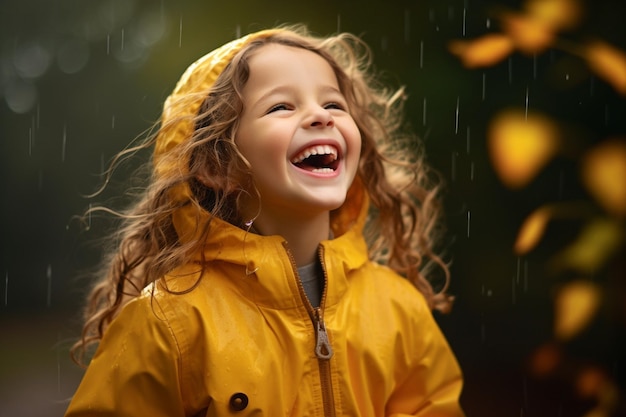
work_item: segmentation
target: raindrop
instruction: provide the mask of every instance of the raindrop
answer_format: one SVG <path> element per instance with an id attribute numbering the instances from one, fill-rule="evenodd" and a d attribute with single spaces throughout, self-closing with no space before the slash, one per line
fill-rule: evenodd
<path id="1" fill-rule="evenodd" d="M 61 161 L 64 162 L 65 162 L 66 151 L 67 133 L 67 128 L 65 124 L 63 127 L 62 142 L 62 146 Z"/>
<path id="2" fill-rule="evenodd" d="M 474 162 L 472 161 L 470 165 L 470 180 L 472 181 L 474 180 L 474 176 L 475 166 Z"/>
<path id="3" fill-rule="evenodd" d="M 240 38 L 241 36 L 241 26 L 242 25 L 238 24 L 236 26 L 236 38 Z"/>
<path id="4" fill-rule="evenodd" d="M 458 96 L 457 95 L 455 114 L 455 134 L 458 134 L 459 122 L 459 112 L 460 100 Z"/>
<path id="5" fill-rule="evenodd" d="M 24 78 L 37 78 L 43 75 L 49 67 L 51 60 L 51 55 L 49 51 L 37 43 L 31 42 L 19 48 L 17 48 L 14 54 L 13 61 L 16 70 L 19 75 Z"/>
<path id="6" fill-rule="evenodd" d="M 486 93 L 486 73 L 483 72 L 482 75 L 482 101 L 486 100 L 485 99 Z"/>
<path id="7" fill-rule="evenodd" d="M 183 18 L 181 13 L 179 20 L 179 41 L 178 45 L 180 49 L 182 46 L 183 25 Z"/>
<path id="8" fill-rule="evenodd" d="M 115 115 L 112 115 L 111 120 L 111 129 L 115 129 Z"/>
<path id="9" fill-rule="evenodd" d="M 469 154 L 470 154 L 470 138 L 471 140 L 470 128 L 471 127 L 467 126 L 466 131 L 466 153 Z"/>
<path id="10" fill-rule="evenodd" d="M 427 111 L 427 100 L 425 97 L 423 100 L 423 120 L 423 126 L 427 126 L 426 125 L 427 117 L 426 119 Z"/>
<path id="11" fill-rule="evenodd" d="M 85 41 L 74 39 L 64 43 L 59 49 L 57 53 L 57 64 L 61 71 L 67 74 L 73 74 L 77 73 L 83 69 L 87 63 L 89 58 L 89 48 Z"/>
<path id="12" fill-rule="evenodd" d="M 52 282 L 52 269 L 51 264 L 48 264 L 46 271 L 47 287 L 47 306 L 50 307 L 51 305 Z"/>
<path id="13" fill-rule="evenodd" d="M 466 235 L 468 239 L 470 236 L 470 232 L 471 216 L 471 212 L 469 209 L 467 212 L 467 228 Z"/>
<path id="14" fill-rule="evenodd" d="M 435 19 L 435 12 L 433 8 L 430 8 L 429 11 L 429 21 L 433 22 Z"/>
<path id="15" fill-rule="evenodd" d="M 30 82 L 25 80 L 15 79 L 8 83 L 5 88 L 4 95 L 5 100 L 8 106 L 14 113 L 21 114 L 27 113 L 29 111 L 34 107 L 37 101 L 38 95 L 35 85 Z"/>
<path id="16" fill-rule="evenodd" d="M 107 34 L 106 41 L 106 54 L 109 55 L 110 55 L 110 34 Z"/>
<path id="17" fill-rule="evenodd" d="M 528 116 L 529 102 L 529 89 L 527 85 L 525 95 L 525 119 L 526 121 Z"/>
<path id="18" fill-rule="evenodd" d="M 121 37 L 120 50 L 122 51 L 124 50 L 125 40 L 125 31 L 122 27 L 121 32 Z"/>
<path id="19" fill-rule="evenodd" d="M 490 19 L 486 19 L 486 28 L 489 29 L 490 29 L 491 25 L 491 21 Z"/>

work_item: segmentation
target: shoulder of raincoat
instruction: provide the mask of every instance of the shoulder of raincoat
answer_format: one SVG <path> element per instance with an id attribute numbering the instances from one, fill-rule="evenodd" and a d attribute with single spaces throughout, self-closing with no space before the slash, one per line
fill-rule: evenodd
<path id="1" fill-rule="evenodd" d="M 368 197 L 358 178 L 349 191 L 345 204 L 330 216 L 334 238 L 320 243 L 319 254 L 326 280 L 320 308 L 312 308 L 305 294 L 287 244 L 281 236 L 261 236 L 213 218 L 192 204 L 185 205 L 172 216 L 180 240 L 194 239 L 199 221 L 210 221 L 210 233 L 200 254 L 144 290 L 143 294 L 127 304 L 108 328 L 67 411 L 66 417 L 101 416 L 272 416 L 379 416 L 463 417 L 458 401 L 462 386 L 461 371 L 423 296 L 412 284 L 389 269 L 370 261 L 362 232 L 368 212 Z M 177 198 L 188 198 L 189 188 L 183 185 Z"/>

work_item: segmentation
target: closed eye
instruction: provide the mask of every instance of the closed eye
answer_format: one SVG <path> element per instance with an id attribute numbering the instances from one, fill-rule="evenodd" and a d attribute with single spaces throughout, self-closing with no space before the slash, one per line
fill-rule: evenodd
<path id="1" fill-rule="evenodd" d="M 330 109 L 345 110 L 345 105 L 344 107 L 341 103 L 335 102 L 330 102 L 332 103 L 328 103 L 323 107 L 326 109 Z"/>
<path id="2" fill-rule="evenodd" d="M 272 106 L 267 112 L 268 114 L 276 111 L 287 110 L 289 110 L 289 108 L 286 104 L 282 103 Z"/>

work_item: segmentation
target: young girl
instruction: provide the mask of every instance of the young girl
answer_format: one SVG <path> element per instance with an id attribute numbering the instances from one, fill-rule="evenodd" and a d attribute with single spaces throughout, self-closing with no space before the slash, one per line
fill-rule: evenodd
<path id="1" fill-rule="evenodd" d="M 462 384 L 460 368 L 431 314 L 431 308 L 447 309 L 451 300 L 441 292 L 437 294 L 422 274 L 424 265 L 433 263 L 448 271 L 433 250 L 439 207 L 423 161 L 407 159 L 407 150 L 398 146 L 402 125 L 398 116 L 403 94 L 381 88 L 370 75 L 368 48 L 356 37 L 346 34 L 325 38 L 312 37 L 302 28 L 279 28 L 246 35 L 204 56 L 188 69 L 165 104 L 159 132 L 140 148 L 154 145 L 153 178 L 142 199 L 124 216 L 126 221 L 108 270 L 90 296 L 82 338 L 73 351 L 80 358 L 90 344 L 100 342 L 65 416 L 221 416 L 225 415 L 302 416 L 463 416 L 458 400 Z"/>

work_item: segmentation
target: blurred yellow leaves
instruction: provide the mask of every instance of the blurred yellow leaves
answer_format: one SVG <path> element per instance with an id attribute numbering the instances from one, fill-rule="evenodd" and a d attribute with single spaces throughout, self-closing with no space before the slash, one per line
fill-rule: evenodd
<path id="1" fill-rule="evenodd" d="M 561 45 L 557 36 L 560 31 L 571 28 L 579 22 L 582 14 L 582 7 L 578 0 L 528 0 L 524 5 L 524 12 L 512 12 L 506 11 L 498 13 L 497 17 L 501 24 L 502 33 L 493 33 L 471 40 L 456 40 L 449 43 L 449 51 L 458 57 L 467 68 L 493 66 L 507 57 L 516 50 L 528 55 L 539 54 L 551 47 L 561 48 L 584 59 L 592 71 L 611 85 L 621 94 L 626 95 L 626 54 L 619 49 L 601 40 L 593 41 L 580 46 L 569 43 Z"/>
<path id="2" fill-rule="evenodd" d="M 580 2 L 576 0 L 530 0 L 525 3 L 525 8 L 528 15 L 539 21 L 543 22 L 551 27 L 555 29 L 565 29 L 573 27 L 579 22 L 582 15 L 582 8 Z"/>
<path id="3" fill-rule="evenodd" d="M 572 27 L 579 22 L 582 13 L 580 2 L 576 0 L 530 0 L 525 3 L 524 13 L 512 12 L 501 12 L 497 16 L 501 23 L 503 34 L 488 34 L 471 41 L 454 41 L 450 43 L 449 48 L 452 53 L 458 56 L 466 67 L 471 68 L 493 65 L 510 55 L 516 49 L 526 54 L 536 54 L 542 52 L 554 44 L 558 32 L 563 29 Z"/>
<path id="4" fill-rule="evenodd" d="M 522 255 L 527 253 L 537 245 L 544 233 L 551 216 L 551 210 L 547 205 L 534 211 L 531 215 L 526 218 L 521 227 L 514 245 L 514 250 L 517 255 Z"/>
<path id="5" fill-rule="evenodd" d="M 555 319 L 554 328 L 555 336 L 560 340 L 569 340 L 587 326 L 597 311 L 600 301 L 601 293 L 598 287 L 589 281 L 585 280 L 577 280 L 568 283 L 561 288 L 556 295 L 555 306 Z"/>
<path id="6" fill-rule="evenodd" d="M 528 54 L 538 53 L 543 51 L 553 43 L 556 36 L 551 25 L 547 22 L 528 15 L 524 15 L 513 13 L 508 13 L 501 16 L 502 25 L 505 33 L 511 40 L 513 45 L 522 52 Z"/>
<path id="7" fill-rule="evenodd" d="M 452 41 L 449 46 L 450 51 L 461 59 L 464 65 L 469 68 L 474 68 L 494 65 L 512 53 L 514 49 L 514 45 L 510 38 L 504 35 L 498 34 L 489 34 L 473 41 L 461 41 L 463 40 Z"/>
<path id="8" fill-rule="evenodd" d="M 591 69 L 599 76 L 610 84 L 622 95 L 626 95 L 626 54 L 622 51 L 602 41 L 595 41 L 588 44 L 584 49 L 583 55 L 586 59 Z"/>
<path id="9" fill-rule="evenodd" d="M 626 215 L 626 141 L 615 139 L 604 142 L 594 148 L 585 155 L 582 162 L 582 173 L 583 181 L 590 192 L 602 206 L 610 212 L 622 216 Z"/>
<path id="10" fill-rule="evenodd" d="M 490 126 L 488 134 L 488 150 L 496 173 L 504 184 L 512 188 L 519 188 L 525 186 L 554 155 L 558 149 L 559 143 L 558 127 L 549 118 L 536 114 L 526 114 L 520 111 L 510 111 L 502 113 L 493 120 Z"/>
<path id="11" fill-rule="evenodd" d="M 571 243 L 554 257 L 552 264 L 554 268 L 561 269 L 568 269 L 586 273 L 592 273 L 598 270 L 615 251 L 622 241 L 622 229 L 616 221 L 604 218 L 596 218 L 585 226 L 575 241 Z"/>

